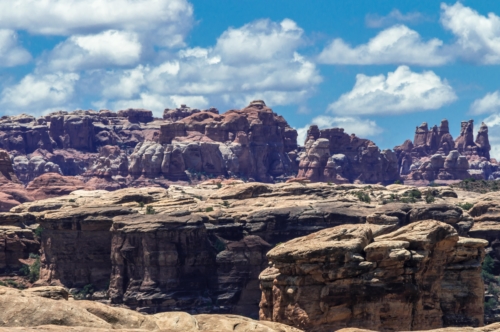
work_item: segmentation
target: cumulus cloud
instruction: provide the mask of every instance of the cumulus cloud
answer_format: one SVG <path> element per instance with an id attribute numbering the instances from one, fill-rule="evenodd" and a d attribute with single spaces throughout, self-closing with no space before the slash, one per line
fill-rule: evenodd
<path id="1" fill-rule="evenodd" d="M 2 92 L 0 100 L 0 104 L 6 113 L 27 112 L 34 114 L 40 114 L 47 110 L 57 107 L 66 109 L 68 105 L 66 103 L 70 101 L 74 94 L 75 88 L 75 84 L 80 78 L 78 74 L 57 72 L 57 73 L 39 76 L 34 74 L 30 74 L 26 76 L 17 84 L 13 86 L 5 88 Z"/>
<path id="2" fill-rule="evenodd" d="M 476 11 L 457 2 L 453 5 L 442 4 L 441 22 L 444 27 L 452 32 L 457 37 L 456 46 L 457 48 L 456 53 L 465 60 L 482 64 L 496 64 L 500 63 L 500 17 L 491 12 L 486 16 L 481 15 Z"/>
<path id="3" fill-rule="evenodd" d="M 373 28 L 377 28 L 384 27 L 392 25 L 396 23 L 401 23 L 414 24 L 422 21 L 426 19 L 425 16 L 418 12 L 410 12 L 406 14 L 401 13 L 398 9 L 393 9 L 388 15 L 384 16 L 376 14 L 367 14 L 365 18 L 365 23 L 368 27 Z"/>
<path id="4" fill-rule="evenodd" d="M 345 116 L 334 117 L 325 115 L 321 115 L 314 118 L 311 123 L 301 128 L 297 129 L 298 135 L 298 140 L 299 144 L 303 144 L 306 138 L 308 129 L 311 124 L 317 125 L 320 129 L 331 128 L 343 128 L 345 133 L 351 134 L 355 134 L 359 137 L 365 138 L 366 137 L 372 137 L 382 133 L 383 129 L 377 125 L 375 121 L 368 119 L 364 119 L 359 117 Z"/>
<path id="5" fill-rule="evenodd" d="M 400 66 L 393 72 L 389 72 L 388 75 L 369 76 L 362 74 L 356 75 L 356 83 L 351 91 L 342 95 L 338 100 L 329 105 L 329 110 L 336 114 L 348 114 L 352 115 L 371 114 L 398 114 L 437 109 L 456 100 L 457 97 L 453 89 L 446 80 L 443 80 L 432 71 L 425 71 L 421 73 L 412 72 L 408 66 Z"/>
<path id="6" fill-rule="evenodd" d="M 292 53 L 302 42 L 303 29 L 297 26 L 295 22 L 289 19 L 286 19 L 279 23 L 268 20 L 259 20 L 245 25 L 239 29 L 230 28 L 223 33 L 218 39 L 214 52 L 221 55 L 224 62 L 228 64 L 260 63 L 269 61 L 273 59 L 279 59 Z"/>
<path id="7" fill-rule="evenodd" d="M 143 102 L 152 96 L 171 96 L 163 98 L 154 97 L 161 102 L 149 103 L 157 106 L 153 111 L 160 112 L 167 106 L 172 107 L 171 102 L 185 100 L 188 105 L 191 101 L 197 105 L 220 105 L 232 107 L 244 107 L 251 99 L 265 99 L 269 105 L 280 105 L 301 104 L 314 93 L 315 88 L 322 80 L 314 63 L 299 54 L 296 50 L 301 44 L 302 31 L 293 21 L 286 19 L 279 23 L 272 22 L 268 20 L 261 20 L 245 25 L 239 29 L 231 28 L 222 34 L 213 48 L 189 48 L 181 50 L 176 58 L 156 65 L 140 65 L 132 69 L 118 70 L 103 72 L 100 81 L 102 85 L 102 96 L 101 105 L 112 105 L 118 100 L 133 100 L 137 103 Z M 248 53 L 244 61 L 240 61 L 239 52 Z M 159 108 L 162 101 L 168 104 Z M 245 50 L 236 50 L 231 45 Z M 250 46 L 247 50 L 245 45 Z"/>
<path id="8" fill-rule="evenodd" d="M 193 22 L 193 7 L 187 0 L 88 0 L 84 1 L 76 0 L 0 0 L 0 28 L 19 30 L 25 30 L 33 34 L 55 35 L 94 34 L 111 29 L 133 31 L 149 36 L 157 45 L 168 46 L 177 46 L 183 44 L 184 37 L 191 27 Z"/>
<path id="9" fill-rule="evenodd" d="M 5 67 L 11 67 L 27 63 L 31 60 L 31 56 L 29 52 L 18 44 L 17 35 L 15 31 L 7 29 L 0 29 L 0 66 Z"/>
<path id="10" fill-rule="evenodd" d="M 500 91 L 496 91 L 491 93 L 487 93 L 483 98 L 477 99 L 471 104 L 470 111 L 473 114 L 482 114 L 489 113 L 500 112 Z"/>
<path id="11" fill-rule="evenodd" d="M 318 57 L 319 63 L 332 64 L 363 65 L 380 64 L 410 64 L 430 66 L 435 66 L 447 63 L 450 59 L 442 50 L 443 42 L 438 39 L 432 39 L 428 41 L 423 41 L 420 35 L 415 31 L 403 25 L 396 25 L 381 32 L 367 43 L 354 47 L 349 45 L 341 39 L 335 39 L 322 51 Z"/>
<path id="12" fill-rule="evenodd" d="M 92 35 L 76 35 L 69 38 L 55 47 L 44 61 L 48 62 L 48 68 L 51 70 L 59 70 L 76 71 L 84 69 L 88 69 L 103 68 L 109 66 L 117 66 L 132 65 L 138 62 L 140 58 L 142 46 L 138 39 L 137 33 L 112 30 L 108 30 L 98 34 Z"/>

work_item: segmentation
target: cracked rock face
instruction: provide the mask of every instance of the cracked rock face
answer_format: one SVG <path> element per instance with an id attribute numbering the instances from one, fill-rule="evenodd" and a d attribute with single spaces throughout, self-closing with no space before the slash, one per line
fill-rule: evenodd
<path id="1" fill-rule="evenodd" d="M 480 275 L 481 265 L 487 241 L 479 239 L 461 238 L 452 226 L 435 220 L 425 220 L 410 224 L 388 234 L 374 237 L 370 225 L 342 225 L 289 241 L 274 248 L 267 254 L 272 265 L 260 275 L 262 293 L 260 319 L 280 322 L 310 331 L 330 331 L 346 327 L 364 328 L 380 331 L 407 330 L 421 330 L 452 326 L 483 326 L 483 282 Z"/>

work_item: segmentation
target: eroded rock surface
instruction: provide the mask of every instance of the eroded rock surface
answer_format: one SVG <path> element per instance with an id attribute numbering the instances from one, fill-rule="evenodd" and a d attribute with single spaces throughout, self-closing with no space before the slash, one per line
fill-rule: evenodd
<path id="1" fill-rule="evenodd" d="M 412 223 L 388 234 L 374 237 L 370 225 L 343 225 L 317 232 L 305 237 L 298 238 L 277 246 L 267 254 L 273 265 L 261 274 L 261 286 L 263 291 L 260 314 L 260 319 L 280 322 L 311 331 L 330 331 L 350 326 L 381 331 L 430 329 L 446 326 L 483 326 L 483 283 L 480 273 L 485 246 L 489 243 L 481 239 L 461 238 L 451 225 L 432 220 Z"/>

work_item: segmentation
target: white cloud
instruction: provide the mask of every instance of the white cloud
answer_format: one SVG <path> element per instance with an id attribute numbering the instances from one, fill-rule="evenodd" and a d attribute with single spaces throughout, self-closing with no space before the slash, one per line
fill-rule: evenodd
<path id="1" fill-rule="evenodd" d="M 481 15 L 476 11 L 457 2 L 453 5 L 441 4 L 442 13 L 441 14 L 441 22 L 444 27 L 452 32 L 457 37 L 456 46 L 457 48 L 456 53 L 465 60 L 483 64 L 496 64 L 500 63 L 500 17 L 491 12 L 486 16 Z"/>
<path id="2" fill-rule="evenodd" d="M 489 113 L 500 112 L 500 91 L 496 91 L 491 93 L 487 93 L 484 97 L 480 99 L 476 99 L 471 105 L 470 110 L 472 114 L 480 114 Z"/>
<path id="3" fill-rule="evenodd" d="M 322 80 L 314 63 L 295 52 L 301 43 L 302 30 L 292 21 L 287 19 L 278 24 L 265 20 L 245 25 L 240 29 L 231 28 L 222 34 L 214 48 L 190 48 L 179 51 L 177 57 L 156 65 L 139 65 L 133 69 L 117 70 L 102 72 L 99 80 L 102 85 L 102 103 L 112 106 L 115 101 L 132 100 L 143 103 L 152 96 L 163 96 L 167 99 L 155 98 L 149 105 L 156 105 L 153 111 L 159 112 L 171 104 L 160 106 L 162 102 L 168 103 L 182 99 L 187 104 L 239 107 L 245 106 L 253 99 L 264 99 L 269 105 L 278 105 L 301 104 L 314 93 L 315 88 Z M 247 61 L 238 61 L 238 52 L 251 53 L 249 49 L 245 51 L 235 51 L 225 46 L 230 45 L 237 47 L 251 44 L 255 54 L 246 56 Z M 275 48 L 279 38 L 281 45 Z"/>
<path id="4" fill-rule="evenodd" d="M 18 44 L 17 36 L 16 32 L 8 29 L 0 29 L 0 66 L 5 67 L 11 67 L 27 63 L 31 60 L 31 56 L 29 52 Z"/>
<path id="5" fill-rule="evenodd" d="M 5 28 L 17 30 L 25 30 L 33 34 L 56 35 L 93 34 L 112 29 L 138 32 L 147 36 L 157 45 L 168 46 L 182 45 L 184 37 L 191 27 L 193 22 L 193 7 L 187 0 L 63 0 L 0 0 L 0 28 Z"/>
<path id="6" fill-rule="evenodd" d="M 438 39 L 432 39 L 426 42 L 422 40 L 421 36 L 415 31 L 403 25 L 397 25 L 380 32 L 366 44 L 353 47 L 347 44 L 341 39 L 335 39 L 322 51 L 318 57 L 319 63 L 332 64 L 366 65 L 375 64 L 410 64 L 430 66 L 435 66 L 444 64 L 451 59 L 443 53 L 442 48 L 443 42 Z"/>
<path id="7" fill-rule="evenodd" d="M 400 66 L 393 72 L 389 72 L 388 75 L 368 76 L 361 74 L 356 75 L 356 83 L 351 91 L 342 95 L 338 100 L 329 105 L 329 110 L 336 114 L 348 114 L 352 115 L 371 114 L 398 114 L 428 110 L 437 109 L 458 99 L 453 89 L 446 80 L 443 80 L 432 71 L 425 71 L 421 73 L 412 72 L 408 66 Z"/>
<path id="8" fill-rule="evenodd" d="M 223 33 L 218 39 L 214 52 L 220 55 L 225 63 L 230 64 L 258 63 L 267 62 L 273 59 L 279 59 L 287 56 L 293 53 L 302 42 L 303 30 L 297 26 L 295 22 L 289 19 L 284 19 L 282 22 L 278 23 L 267 20 L 259 20 L 245 25 L 239 29 L 230 28 Z"/>
<path id="9" fill-rule="evenodd" d="M 0 104 L 2 108 L 6 113 L 27 112 L 38 115 L 42 113 L 47 109 L 51 109 L 56 107 L 67 108 L 67 104 L 73 96 L 75 88 L 75 84 L 79 79 L 79 75 L 72 73 L 61 73 L 57 73 L 39 76 L 32 74 L 26 76 L 16 85 L 4 89 L 1 95 Z"/>
<path id="10" fill-rule="evenodd" d="M 304 144 L 307 135 L 307 131 L 312 123 L 313 124 L 317 125 L 320 129 L 331 128 L 343 128 L 345 133 L 350 134 L 356 134 L 356 136 L 362 138 L 371 137 L 382 133 L 383 129 L 377 125 L 375 121 L 367 119 L 363 119 L 358 117 L 345 116 L 339 117 L 333 117 L 325 115 L 321 115 L 314 118 L 311 123 L 301 128 L 297 129 L 298 133 L 298 137 L 297 140 L 299 144 Z"/>
<path id="11" fill-rule="evenodd" d="M 140 58 L 142 46 L 136 33 L 112 30 L 108 30 L 98 34 L 92 35 L 78 35 L 72 36 L 65 41 L 56 46 L 50 53 L 48 57 L 48 67 L 52 70 L 59 70 L 74 71 L 82 69 L 87 69 L 102 68 L 108 66 L 117 66 L 132 65 L 138 62 Z"/>
<path id="12" fill-rule="evenodd" d="M 425 19 L 424 15 L 418 12 L 412 12 L 405 14 L 401 13 L 398 9 L 393 9 L 389 14 L 385 16 L 381 16 L 377 14 L 367 14 L 365 18 L 365 22 L 368 27 L 373 28 L 378 28 L 387 26 L 392 25 L 396 23 L 403 23 L 412 24 L 417 23 Z"/>

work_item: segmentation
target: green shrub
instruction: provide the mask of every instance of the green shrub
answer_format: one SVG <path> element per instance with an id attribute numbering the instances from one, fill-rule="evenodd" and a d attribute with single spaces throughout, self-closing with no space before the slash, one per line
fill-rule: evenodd
<path id="1" fill-rule="evenodd" d="M 142 209 L 144 206 L 145 205 L 144 202 L 140 201 L 142 202 L 138 202 L 139 207 Z"/>
<path id="2" fill-rule="evenodd" d="M 487 272 L 491 274 L 493 274 L 494 270 L 494 266 L 495 264 L 494 260 L 490 255 L 486 255 L 482 264 L 482 270 Z"/>
<path id="3" fill-rule="evenodd" d="M 413 197 L 404 197 L 399 200 L 403 203 L 415 203 L 416 201 L 417 200 Z"/>
<path id="4" fill-rule="evenodd" d="M 435 200 L 435 198 L 431 191 L 428 191 L 425 198 L 427 204 L 433 203 Z"/>
<path id="5" fill-rule="evenodd" d="M 30 282 L 32 283 L 36 282 L 39 278 L 40 274 L 41 263 L 39 255 L 35 255 L 32 257 L 30 253 L 30 258 L 35 258 L 35 262 L 30 266 L 29 267 L 29 273 L 28 277 Z"/>
<path id="6" fill-rule="evenodd" d="M 34 230 L 34 234 L 39 238 L 41 237 L 43 232 L 43 228 L 40 226 L 39 226 Z"/>
<path id="7" fill-rule="evenodd" d="M 217 184 L 217 188 L 220 188 L 218 189 L 222 188 L 222 185 L 219 181 Z"/>
<path id="8" fill-rule="evenodd" d="M 331 183 L 333 182 L 329 181 L 328 180 L 327 185 L 331 186 L 333 184 Z"/>
<path id="9" fill-rule="evenodd" d="M 457 204 L 459 207 L 466 211 L 470 210 L 474 205 L 474 204 L 467 202 L 465 203 L 461 203 Z"/>
<path id="10" fill-rule="evenodd" d="M 223 206 L 228 207 L 230 207 L 230 203 L 228 201 L 224 200 L 223 202 Z"/>
<path id="11" fill-rule="evenodd" d="M 399 185 L 403 184 L 401 180 L 400 181 L 399 179 L 395 181 L 394 184 L 398 184 Z"/>
<path id="12" fill-rule="evenodd" d="M 75 199 L 69 199 L 68 202 L 74 203 L 75 201 Z"/>
<path id="13" fill-rule="evenodd" d="M 370 203 L 371 201 L 370 195 L 363 191 L 358 191 L 353 193 L 353 195 L 354 195 L 361 201 L 366 203 Z"/>
<path id="14" fill-rule="evenodd" d="M 146 214 L 151 215 L 157 214 L 156 213 L 156 212 L 154 208 L 153 207 L 153 206 L 148 205 L 146 208 Z"/>
<path id="15" fill-rule="evenodd" d="M 216 239 L 214 243 L 214 247 L 216 250 L 218 254 L 226 249 L 226 244 L 220 238 L 216 237 Z"/>
<path id="16" fill-rule="evenodd" d="M 23 276 L 28 276 L 30 272 L 30 269 L 28 265 L 24 264 L 23 265 L 19 270 L 19 274 Z"/>
<path id="17" fill-rule="evenodd" d="M 484 307 L 485 311 L 489 312 L 496 308 L 498 304 L 497 300 L 493 298 L 491 298 L 486 301 Z"/>
<path id="18" fill-rule="evenodd" d="M 205 212 L 209 213 L 207 212 L 213 212 L 214 211 L 213 207 L 207 207 L 205 210 Z"/>
<path id="19" fill-rule="evenodd" d="M 74 293 L 73 294 L 74 298 L 79 300 L 86 299 L 87 295 L 90 295 L 94 293 L 94 288 L 93 284 L 88 284 L 84 286 L 83 289 L 78 292 Z"/>
<path id="20" fill-rule="evenodd" d="M 409 191 L 405 193 L 404 193 L 403 197 L 404 196 L 416 199 L 420 199 L 422 197 L 422 193 L 417 189 L 413 189 Z"/>

